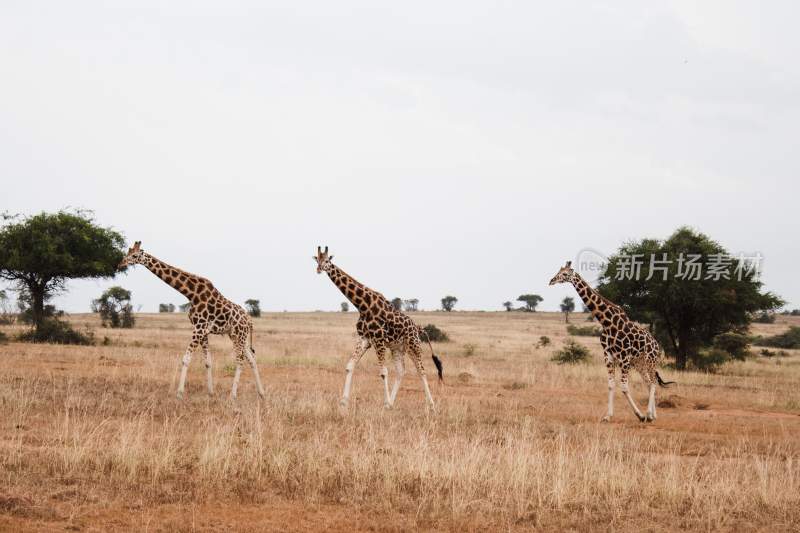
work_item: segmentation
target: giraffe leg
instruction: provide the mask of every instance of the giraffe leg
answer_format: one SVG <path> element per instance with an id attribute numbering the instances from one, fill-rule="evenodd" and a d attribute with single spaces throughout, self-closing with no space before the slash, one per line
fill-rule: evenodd
<path id="1" fill-rule="evenodd" d="M 422 362 L 422 358 L 421 349 L 418 343 L 413 343 L 409 348 L 411 353 L 411 357 L 423 384 L 427 404 L 434 411 L 436 410 L 436 406 L 432 397 L 430 389 Z"/>
<path id="2" fill-rule="evenodd" d="M 205 365 L 207 373 L 207 384 L 208 394 L 213 397 L 214 391 L 212 371 L 212 361 L 211 354 L 209 348 L 209 344 L 207 336 L 202 343 L 203 352 L 204 350 Z"/>
<path id="3" fill-rule="evenodd" d="M 377 355 L 378 363 L 380 370 L 380 376 L 382 381 L 384 392 L 384 408 L 391 408 L 391 401 L 388 384 L 388 371 L 385 365 L 385 355 L 386 349 L 383 344 L 376 343 L 375 350 Z"/>
<path id="4" fill-rule="evenodd" d="M 349 401 L 352 383 L 353 373 L 356 365 L 360 359 L 369 348 L 370 346 L 370 341 L 363 337 L 358 339 L 353 352 L 346 366 L 346 376 L 343 393 L 340 403 L 341 407 L 347 407 Z"/>
<path id="5" fill-rule="evenodd" d="M 649 386 L 649 391 L 648 406 L 646 418 L 648 422 L 656 420 L 656 401 L 655 397 L 656 391 L 656 384 L 655 371 L 651 371 L 646 374 L 646 380 Z"/>
<path id="6" fill-rule="evenodd" d="M 609 422 L 612 418 L 614 414 L 614 395 L 616 382 L 615 377 L 615 370 L 613 362 L 614 361 L 607 357 L 606 363 L 608 372 L 608 395 L 607 414 L 600 420 L 603 422 Z"/>
<path id="7" fill-rule="evenodd" d="M 245 347 L 244 353 L 253 371 L 255 378 L 256 385 L 259 396 L 263 399 L 265 395 L 256 362 L 255 357 L 249 349 Z"/>
<path id="8" fill-rule="evenodd" d="M 242 361 L 237 355 L 236 360 L 236 365 L 231 392 L 231 399 L 236 400 L 238 392 L 238 386 L 241 374 L 242 368 Z"/>
<path id="9" fill-rule="evenodd" d="M 621 385 L 621 389 L 628 402 L 636 415 L 643 423 L 646 419 L 639 409 L 635 401 L 632 397 L 629 392 L 628 381 L 628 375 L 629 371 L 627 368 L 623 367 L 620 380 Z"/>
<path id="10" fill-rule="evenodd" d="M 202 342 L 202 340 L 206 336 L 195 332 L 189 345 L 182 359 L 182 363 L 179 383 L 177 393 L 177 398 L 182 399 L 184 394 L 186 379 L 189 365 L 194 351 Z"/>
<path id="11" fill-rule="evenodd" d="M 400 387 L 405 371 L 404 358 L 405 356 L 403 350 L 398 350 L 397 352 L 393 351 L 392 353 L 395 365 L 396 372 L 396 376 L 390 397 L 390 404 L 393 405 Z"/>

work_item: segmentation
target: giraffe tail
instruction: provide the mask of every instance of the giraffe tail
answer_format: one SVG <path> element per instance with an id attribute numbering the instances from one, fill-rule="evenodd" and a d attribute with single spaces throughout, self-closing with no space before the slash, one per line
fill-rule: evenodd
<path id="1" fill-rule="evenodd" d="M 256 354 L 255 353 L 253 338 L 254 327 L 251 323 L 250 334 L 250 350 L 252 354 Z"/>
<path id="2" fill-rule="evenodd" d="M 437 370 L 439 381 L 443 383 L 443 366 L 441 361 L 435 354 L 429 337 L 427 332 L 423 327 L 419 327 L 420 334 L 425 336 L 425 338 L 430 348 L 433 362 Z"/>
<path id="3" fill-rule="evenodd" d="M 661 377 L 657 371 L 655 373 L 659 386 L 663 387 L 667 387 L 672 384 L 674 384 L 677 382 L 673 381 L 664 381 Z"/>

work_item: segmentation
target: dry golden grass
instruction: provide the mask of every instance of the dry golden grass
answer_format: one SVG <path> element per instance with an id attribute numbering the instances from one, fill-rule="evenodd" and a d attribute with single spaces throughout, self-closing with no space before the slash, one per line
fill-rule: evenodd
<path id="1" fill-rule="evenodd" d="M 233 367 L 229 340 L 212 338 L 217 395 L 206 396 L 202 356 L 193 360 L 186 401 L 174 400 L 179 358 L 190 336 L 186 316 L 141 315 L 135 330 L 105 330 L 89 315 L 71 317 L 79 327 L 91 327 L 109 346 L 73 347 L 11 343 L 0 348 L 0 530 L 406 530 L 410 529 L 485 530 L 798 530 L 800 518 L 800 355 L 735 363 L 717 374 L 663 372 L 679 385 L 660 391 L 659 419 L 652 425 L 639 424 L 619 395 L 614 423 L 599 424 L 606 405 L 605 376 L 597 338 L 578 339 L 593 350 L 591 364 L 558 367 L 548 359 L 567 337 L 560 314 L 484 313 L 418 313 L 417 323 L 435 323 L 449 333 L 453 342 L 435 345 L 445 364 L 446 386 L 433 388 L 438 414 L 426 413 L 420 381 L 409 372 L 394 410 L 384 411 L 374 353 L 369 351 L 356 370 L 354 396 L 348 413 L 338 410 L 344 364 L 354 342 L 355 314 L 327 313 L 270 314 L 256 321 L 256 348 L 268 398 L 259 403 L 250 373 L 245 369 L 237 405 L 228 402 Z M 790 318 L 775 325 L 756 325 L 757 334 L 782 332 Z M 647 394 L 638 375 L 632 383 L 636 398 L 644 406 Z M 541 334 L 555 341 L 549 348 L 534 348 Z"/>

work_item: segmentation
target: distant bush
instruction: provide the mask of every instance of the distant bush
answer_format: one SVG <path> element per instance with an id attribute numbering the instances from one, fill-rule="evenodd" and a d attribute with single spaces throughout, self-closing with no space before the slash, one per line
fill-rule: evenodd
<path id="1" fill-rule="evenodd" d="M 753 319 L 753 322 L 758 323 L 766 324 L 770 324 L 775 322 L 775 314 L 764 311 L 758 315 Z"/>
<path id="2" fill-rule="evenodd" d="M 717 335 L 714 339 L 713 344 L 714 348 L 722 350 L 730 355 L 734 359 L 739 360 L 743 360 L 750 354 L 748 349 L 751 341 L 750 337 L 741 333 L 731 332 L 727 332 Z"/>
<path id="3" fill-rule="evenodd" d="M 778 335 L 767 337 L 760 337 L 755 340 L 754 345 L 786 349 L 795 349 L 800 348 L 800 327 L 796 326 L 792 326 L 787 332 Z"/>
<path id="4" fill-rule="evenodd" d="M 0 344 L 4 344 L 8 343 L 9 340 L 7 335 L 3 332 L 0 332 Z"/>
<path id="5" fill-rule="evenodd" d="M 601 336 L 601 329 L 591 326 L 582 326 L 568 325 L 567 330 L 568 334 L 575 336 Z"/>
<path id="6" fill-rule="evenodd" d="M 171 313 L 175 312 L 175 305 L 171 303 L 167 304 L 159 304 L 159 313 Z"/>
<path id="7" fill-rule="evenodd" d="M 562 349 L 555 352 L 551 359 L 553 361 L 559 364 L 573 364 L 586 362 L 590 354 L 589 349 L 582 345 L 571 339 L 567 339 Z"/>
<path id="8" fill-rule="evenodd" d="M 428 324 L 421 329 L 427 334 L 427 338 L 432 342 L 446 342 L 450 340 L 448 335 L 442 330 L 432 324 Z"/>
<path id="9" fill-rule="evenodd" d="M 776 356 L 785 357 L 789 355 L 785 350 L 778 350 L 778 352 L 777 353 L 771 350 L 764 348 L 759 352 L 761 356 L 768 357 L 772 357 Z"/>
<path id="10" fill-rule="evenodd" d="M 788 313 L 788 314 L 792 316 L 800 316 L 800 309 L 795 309 Z"/>
<path id="11" fill-rule="evenodd" d="M 475 353 L 477 348 L 476 344 L 468 343 L 464 345 L 464 355 L 468 357 L 473 356 Z"/>
<path id="12" fill-rule="evenodd" d="M 62 344 L 85 345 L 94 345 L 94 334 L 90 332 L 84 333 L 75 330 L 67 323 L 54 318 L 49 318 L 42 321 L 38 329 L 34 329 L 19 335 L 18 339 L 23 342 Z"/>

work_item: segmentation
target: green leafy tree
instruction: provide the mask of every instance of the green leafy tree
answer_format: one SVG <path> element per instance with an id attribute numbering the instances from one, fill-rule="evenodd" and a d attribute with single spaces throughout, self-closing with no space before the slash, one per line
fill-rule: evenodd
<path id="1" fill-rule="evenodd" d="M 538 305 L 543 299 L 540 295 L 536 294 L 522 294 L 516 300 L 525 303 L 526 307 L 525 309 L 530 312 L 535 312 Z"/>
<path id="2" fill-rule="evenodd" d="M 784 303 L 775 294 L 761 291 L 762 285 L 752 264 L 745 262 L 737 272 L 738 265 L 734 262 L 727 277 L 709 276 L 707 271 L 701 271 L 700 279 L 689 270 L 686 259 L 697 253 L 706 262 L 713 262 L 712 259 L 729 255 L 721 245 L 705 235 L 683 226 L 665 240 L 645 239 L 624 244 L 610 260 L 597 288 L 601 294 L 624 308 L 633 320 L 649 324 L 667 353 L 675 357 L 677 368 L 684 369 L 689 361 L 699 362 L 702 351 L 712 346 L 715 336 L 731 331 L 741 333 L 746 331 L 755 313 L 779 308 Z M 635 255 L 647 259 L 642 262 L 640 275 L 636 276 L 628 266 Z"/>
<path id="3" fill-rule="evenodd" d="M 393 299 L 390 302 L 392 306 L 396 311 L 401 311 L 403 306 L 403 301 L 401 298 L 397 297 Z"/>
<path id="4" fill-rule="evenodd" d="M 513 311 L 513 303 L 510 301 L 506 301 L 502 304 L 506 311 L 509 312 Z"/>
<path id="5" fill-rule="evenodd" d="M 131 302 L 131 292 L 119 286 L 114 286 L 105 291 L 98 299 L 93 301 L 92 308 L 99 313 L 104 326 L 108 325 L 113 328 L 132 328 L 135 323 Z"/>
<path id="6" fill-rule="evenodd" d="M 411 298 L 413 299 L 408 299 L 403 302 L 404 303 L 405 311 L 410 312 L 415 312 L 418 310 L 418 306 L 419 300 L 415 298 Z"/>
<path id="7" fill-rule="evenodd" d="M 105 278 L 114 276 L 118 265 L 124 255 L 124 237 L 112 229 L 97 225 L 89 212 L 81 211 L 72 212 L 60 211 L 56 213 L 42 213 L 28 217 L 3 215 L 5 223 L 0 232 L 0 278 L 13 282 L 18 289 L 24 289 L 30 296 L 32 321 L 36 330 L 40 328 L 45 318 L 45 302 L 66 288 L 67 280 L 81 278 Z"/>
<path id="8" fill-rule="evenodd" d="M 255 299 L 249 299 L 245 301 L 245 306 L 247 310 L 249 315 L 256 318 L 261 316 L 260 301 Z"/>
<path id="9" fill-rule="evenodd" d="M 443 310 L 448 312 L 452 311 L 454 307 L 458 300 L 455 296 L 448 295 L 441 299 L 441 306 Z"/>
<path id="10" fill-rule="evenodd" d="M 345 313 L 349 312 L 349 303 L 345 301 L 346 302 L 341 302 L 340 306 L 341 312 Z"/>
<path id="11" fill-rule="evenodd" d="M 575 303 L 573 297 L 565 297 L 562 301 L 560 305 L 561 312 L 565 314 L 565 322 L 569 323 L 569 314 L 575 310 Z"/>

